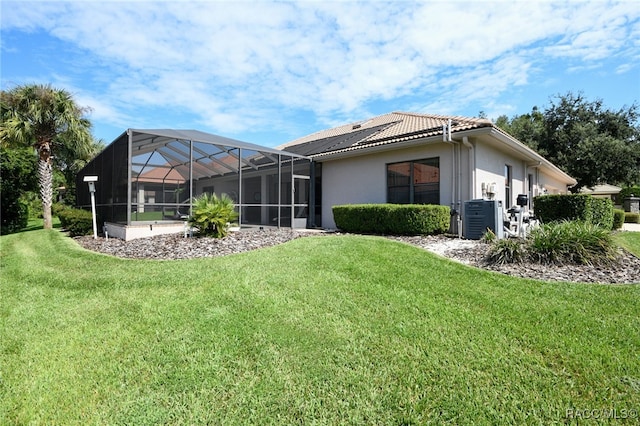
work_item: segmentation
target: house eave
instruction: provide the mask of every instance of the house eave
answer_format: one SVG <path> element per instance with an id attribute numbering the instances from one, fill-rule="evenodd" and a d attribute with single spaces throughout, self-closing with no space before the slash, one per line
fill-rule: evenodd
<path id="1" fill-rule="evenodd" d="M 312 161 L 322 162 L 332 160 L 351 158 L 369 154 L 407 148 L 418 146 L 426 144 L 443 143 L 441 134 L 435 136 L 424 137 L 389 143 L 383 143 L 360 147 L 356 149 L 349 149 L 312 155 L 309 156 L 314 160 Z"/>
<path id="2" fill-rule="evenodd" d="M 541 167 L 551 176 L 565 183 L 568 188 L 576 185 L 577 181 L 545 158 L 524 144 L 494 126 L 490 132 L 492 136 L 502 141 L 507 148 L 525 158 L 525 160 L 536 166 Z"/>
<path id="3" fill-rule="evenodd" d="M 452 141 L 458 143 L 465 137 L 471 138 L 483 136 L 489 136 L 501 142 L 501 146 L 528 163 L 543 168 L 547 174 L 563 182 L 569 187 L 575 186 L 577 181 L 532 149 L 494 126 L 487 126 L 474 129 L 463 130 L 452 133 Z M 442 133 L 430 136 L 417 138 L 371 145 L 318 154 L 309 156 L 315 161 L 320 162 L 344 159 L 370 154 L 413 147 L 428 144 L 444 143 Z"/>

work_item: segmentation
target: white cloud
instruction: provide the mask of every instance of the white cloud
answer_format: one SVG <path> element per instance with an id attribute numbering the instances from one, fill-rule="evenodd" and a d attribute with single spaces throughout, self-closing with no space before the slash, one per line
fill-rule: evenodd
<path id="1" fill-rule="evenodd" d="M 617 72 L 635 68 L 640 60 L 632 38 L 640 32 L 640 10 L 634 2 L 351 2 L 175 2 L 106 2 L 42 3 L 2 2 L 2 31 L 43 29 L 87 52 L 88 57 L 77 63 L 97 82 L 94 88 L 86 84 L 83 95 L 94 103 L 95 116 L 119 124 L 140 109 L 154 108 L 193 113 L 202 123 L 220 131 L 238 132 L 260 123 L 283 127 L 291 109 L 301 109 L 332 120 L 366 111 L 372 101 L 417 95 L 424 98 L 420 110 L 437 109 L 429 112 L 456 112 L 465 103 L 478 100 L 491 107 L 501 94 L 530 83 L 552 60 L 569 59 L 574 67 L 591 66 L 623 50 L 632 50 L 628 64 L 619 66 Z"/>

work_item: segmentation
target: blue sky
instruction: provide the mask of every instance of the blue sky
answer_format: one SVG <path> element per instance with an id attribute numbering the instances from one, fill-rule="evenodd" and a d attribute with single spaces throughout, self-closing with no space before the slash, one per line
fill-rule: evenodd
<path id="1" fill-rule="evenodd" d="M 95 137 L 109 143 L 128 128 L 160 128 L 195 129 L 272 147 L 320 130 L 394 111 L 475 116 L 482 110 L 491 118 L 527 113 L 534 106 L 547 106 L 551 95 L 582 91 L 591 100 L 602 99 L 607 107 L 618 109 L 640 101 L 640 8 L 636 1 L 440 1 L 436 2 L 346 1 L 218 1 L 196 2 L 166 1 L 37 2 L 1 1 L 1 83 L 3 91 L 21 84 L 48 83 L 71 92 L 80 105 L 90 107 Z"/>

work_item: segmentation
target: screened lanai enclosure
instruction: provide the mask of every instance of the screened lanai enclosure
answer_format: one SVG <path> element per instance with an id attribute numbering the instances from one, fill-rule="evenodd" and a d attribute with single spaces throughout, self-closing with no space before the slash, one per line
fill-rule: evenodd
<path id="1" fill-rule="evenodd" d="M 304 228 L 315 224 L 315 208 L 309 209 L 309 200 L 315 200 L 315 167 L 308 157 L 292 153 L 193 130 L 145 130 L 129 129 L 107 147 L 77 175 L 77 203 L 80 208 L 91 209 L 90 192 L 84 180 L 86 176 L 98 176 L 94 186 L 98 227 L 104 224 L 153 230 L 153 226 L 183 225 L 190 213 L 194 199 L 205 193 L 226 194 L 233 199 L 239 216 L 238 223 L 241 227 L 258 226 Z"/>

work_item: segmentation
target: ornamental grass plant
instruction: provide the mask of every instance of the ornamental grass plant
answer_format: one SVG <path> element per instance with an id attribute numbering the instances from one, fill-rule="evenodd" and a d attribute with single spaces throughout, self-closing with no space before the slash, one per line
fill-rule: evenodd
<path id="1" fill-rule="evenodd" d="M 518 238 L 513 239 L 505 238 L 506 239 L 496 240 L 492 242 L 487 256 L 487 260 L 489 263 L 502 265 L 503 264 L 517 263 L 526 260 L 528 256 L 525 240 Z"/>
<path id="2" fill-rule="evenodd" d="M 547 264 L 609 265 L 615 262 L 617 258 L 617 249 L 609 230 L 591 223 L 580 221 L 563 221 L 544 225 L 532 231 L 526 243 L 529 257 L 536 262 Z"/>
<path id="3" fill-rule="evenodd" d="M 218 197 L 215 193 L 209 194 L 204 192 L 200 197 L 196 198 L 193 207 L 193 212 L 188 223 L 198 229 L 198 234 L 204 236 L 211 236 L 217 238 L 222 238 L 227 235 L 229 224 L 238 218 L 238 214 L 235 210 L 235 206 L 233 201 L 225 192 Z"/>
<path id="4" fill-rule="evenodd" d="M 617 247 L 613 239 L 610 231 L 599 226 L 584 221 L 562 221 L 543 225 L 533 230 L 526 239 L 502 239 L 493 243 L 487 256 L 487 262 L 498 264 L 515 263 L 525 261 L 531 261 L 544 264 L 555 265 L 573 264 L 580 265 L 610 265 L 616 262 L 618 255 Z"/>

